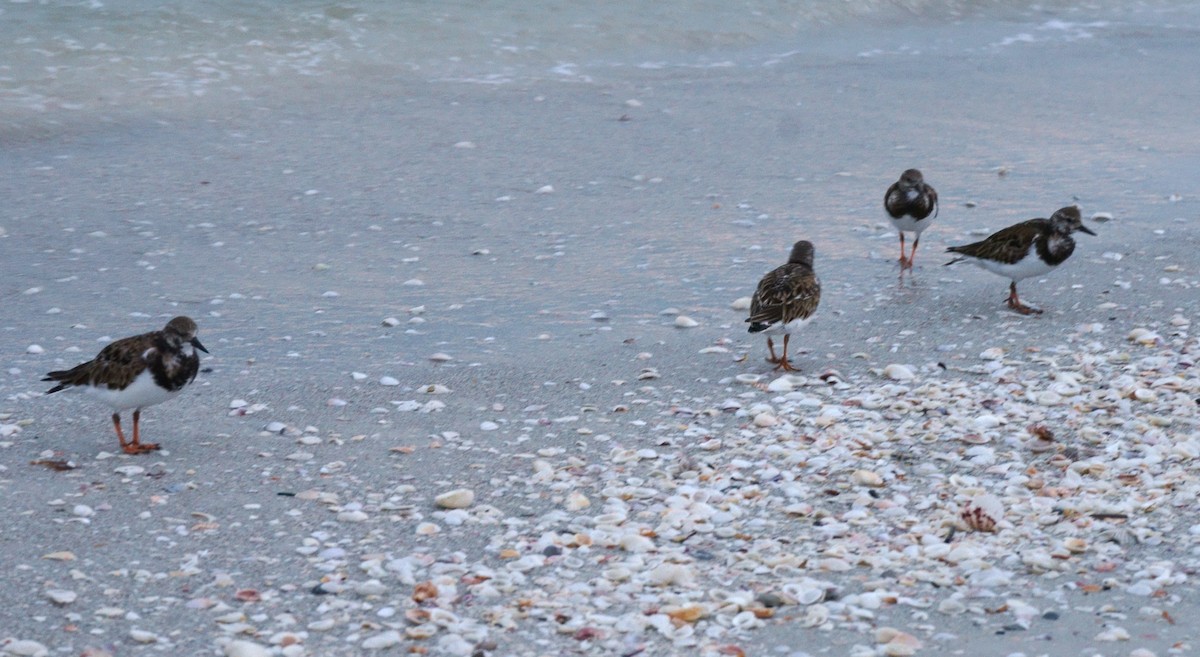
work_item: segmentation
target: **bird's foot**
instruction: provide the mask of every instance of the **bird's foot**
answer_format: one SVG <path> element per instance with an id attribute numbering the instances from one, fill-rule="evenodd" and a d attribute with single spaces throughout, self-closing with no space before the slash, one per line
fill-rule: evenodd
<path id="1" fill-rule="evenodd" d="M 782 370 L 788 372 L 796 372 L 801 371 L 797 368 L 793 367 L 787 359 L 780 358 L 774 370 Z"/>
<path id="2" fill-rule="evenodd" d="M 1039 315 L 1043 313 L 1042 309 L 1032 307 L 1015 300 L 1010 299 L 1008 303 L 1009 307 L 1020 314 L 1027 316 L 1037 314 Z"/>
<path id="3" fill-rule="evenodd" d="M 122 449 L 125 453 L 134 455 L 143 454 L 161 449 L 158 443 L 129 443 L 122 445 Z"/>

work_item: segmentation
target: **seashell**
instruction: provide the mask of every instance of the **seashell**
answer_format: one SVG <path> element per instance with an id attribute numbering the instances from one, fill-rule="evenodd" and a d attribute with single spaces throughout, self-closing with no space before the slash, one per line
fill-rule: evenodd
<path id="1" fill-rule="evenodd" d="M 990 361 L 996 361 L 1002 359 L 1005 353 L 1003 349 L 998 347 L 993 347 L 986 349 L 979 354 L 979 359 Z"/>
<path id="2" fill-rule="evenodd" d="M 456 489 L 437 495 L 434 500 L 435 504 L 440 508 L 451 509 L 460 509 L 468 507 L 475 501 L 475 495 L 472 490 L 464 488 Z"/>
<path id="3" fill-rule="evenodd" d="M 403 639 L 397 631 L 393 630 L 389 630 L 369 637 L 360 644 L 363 649 L 370 650 L 381 650 L 401 644 Z"/>
<path id="4" fill-rule="evenodd" d="M 702 605 L 693 603 L 685 605 L 671 605 L 661 608 L 660 612 L 677 621 L 687 623 L 693 623 L 708 615 L 708 610 Z"/>
<path id="5" fill-rule="evenodd" d="M 887 378 L 897 381 L 905 381 L 913 379 L 915 375 L 909 367 L 899 364 L 888 364 L 883 370 L 883 375 Z"/>
<path id="6" fill-rule="evenodd" d="M 880 487 L 884 485 L 883 478 L 877 473 L 869 470 L 859 469 L 852 474 L 852 481 L 856 484 L 871 487 Z"/>
<path id="7" fill-rule="evenodd" d="M 155 633 L 135 628 L 129 630 L 129 637 L 134 641 L 140 643 L 155 643 L 159 641 L 159 637 Z"/>
<path id="8" fill-rule="evenodd" d="M 410 622 L 416 625 L 424 624 L 430 622 L 430 613 L 428 610 L 421 608 L 414 608 L 412 609 L 407 609 L 404 613 L 405 618 Z"/>
<path id="9" fill-rule="evenodd" d="M 225 645 L 224 651 L 225 657 L 267 657 L 272 654 L 269 648 L 257 643 L 245 640 L 234 640 Z"/>
<path id="10" fill-rule="evenodd" d="M 826 593 L 825 588 L 814 583 L 804 583 L 800 584 L 790 583 L 782 587 L 783 592 L 795 599 L 796 604 L 803 606 L 811 605 L 824 600 Z"/>
<path id="11" fill-rule="evenodd" d="M 768 412 L 764 412 L 756 415 L 753 420 L 754 425 L 760 427 L 768 427 L 775 426 L 778 422 L 777 418 L 772 414 Z"/>
<path id="12" fill-rule="evenodd" d="M 767 390 L 770 392 L 790 392 L 794 390 L 795 386 L 790 377 L 785 375 L 772 380 L 767 386 Z"/>
<path id="13" fill-rule="evenodd" d="M 572 491 L 567 497 L 564 506 L 571 511 L 578 511 L 589 507 L 591 503 L 587 496 L 577 491 Z"/>
<path id="14" fill-rule="evenodd" d="M 674 321 L 674 326 L 678 328 L 694 328 L 700 325 L 697 321 L 685 315 L 678 315 Z"/>
<path id="15" fill-rule="evenodd" d="M 1004 506 L 998 497 L 988 494 L 982 494 L 974 497 L 961 509 L 960 516 L 969 528 L 975 531 L 986 532 L 994 532 L 998 524 L 1004 517 Z"/>
<path id="16" fill-rule="evenodd" d="M 687 586 L 692 584 L 694 578 L 689 568 L 683 564 L 663 563 L 651 570 L 648 579 L 650 584 L 657 586 Z"/>
<path id="17" fill-rule="evenodd" d="M 736 375 L 734 380 L 744 384 L 753 384 L 757 383 L 761 380 L 762 376 L 757 374 L 745 373 Z"/>
<path id="18" fill-rule="evenodd" d="M 1146 346 L 1155 346 L 1161 343 L 1162 339 L 1157 333 L 1145 328 L 1140 327 L 1132 329 L 1126 336 L 1127 341 L 1132 342 Z"/>
<path id="19" fill-rule="evenodd" d="M 49 589 L 45 591 L 45 596 L 55 604 L 60 606 L 67 605 L 74 602 L 78 597 L 75 591 L 60 589 Z"/>
<path id="20" fill-rule="evenodd" d="M 731 304 L 731 309 L 740 311 L 749 309 L 752 302 L 752 298 L 748 296 L 744 296 L 734 300 Z"/>
<path id="21" fill-rule="evenodd" d="M 809 607 L 804 617 L 799 620 L 801 626 L 807 628 L 813 628 L 823 625 L 829 621 L 831 614 L 829 609 L 824 604 L 818 604 Z"/>

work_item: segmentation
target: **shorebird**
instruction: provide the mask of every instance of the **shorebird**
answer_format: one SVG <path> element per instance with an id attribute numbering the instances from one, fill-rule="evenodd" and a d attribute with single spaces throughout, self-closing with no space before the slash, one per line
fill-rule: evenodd
<path id="1" fill-rule="evenodd" d="M 814 248 L 810 241 L 799 241 L 794 244 L 787 263 L 766 274 L 760 281 L 752 298 L 749 318 L 744 320 L 750 324 L 748 331 L 752 333 L 763 333 L 767 335 L 767 343 L 770 354 L 768 361 L 776 364 L 776 369 L 795 371 L 788 360 L 787 353 L 791 333 L 799 330 L 812 319 L 820 300 L 820 282 L 813 270 Z M 771 335 L 783 334 L 783 350 L 781 356 L 776 356 Z"/>
<path id="2" fill-rule="evenodd" d="M 131 454 L 139 454 L 159 449 L 159 444 L 139 442 L 139 422 L 141 409 L 170 400 L 196 378 L 199 367 L 198 350 L 208 353 L 196 336 L 197 325 L 191 318 L 179 316 L 170 320 L 163 329 L 118 340 L 108 345 L 93 359 L 67 370 L 50 372 L 41 380 L 59 382 L 45 394 L 80 386 L 86 393 L 113 408 L 112 421 L 123 452 Z M 120 412 L 134 408 L 132 441 L 127 442 L 120 423 Z"/>
<path id="3" fill-rule="evenodd" d="M 924 182 L 922 173 L 916 169 L 908 169 L 901 174 L 900 178 L 889 187 L 884 197 L 884 207 L 889 218 L 899 233 L 901 274 L 906 269 L 911 270 L 921 234 L 932 222 L 937 215 L 938 207 L 938 198 L 936 189 Z M 905 231 L 915 233 L 911 252 L 906 258 L 905 251 Z"/>
<path id="4" fill-rule="evenodd" d="M 961 256 L 949 262 L 946 266 L 966 260 L 986 270 L 1010 279 L 1011 283 L 1007 306 L 1022 314 L 1039 314 L 1043 311 L 1021 303 L 1017 291 L 1017 282 L 1026 278 L 1047 274 L 1067 260 L 1076 248 L 1072 233 L 1079 231 L 1095 236 L 1094 232 L 1082 224 L 1079 208 L 1074 205 L 1058 209 L 1049 219 L 1036 218 L 1007 227 L 980 241 L 966 245 L 949 247 L 946 251 Z"/>

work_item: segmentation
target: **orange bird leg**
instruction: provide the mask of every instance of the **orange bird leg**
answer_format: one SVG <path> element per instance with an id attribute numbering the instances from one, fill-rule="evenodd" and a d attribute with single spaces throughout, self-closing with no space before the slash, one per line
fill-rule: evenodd
<path id="1" fill-rule="evenodd" d="M 915 259 L 915 254 L 917 250 L 919 243 L 919 233 L 917 233 L 914 238 L 914 240 L 909 256 L 907 264 L 907 268 L 911 270 Z"/>
<path id="2" fill-rule="evenodd" d="M 899 231 L 900 251 L 899 263 L 902 271 L 909 265 L 909 263 L 905 256 L 905 239 L 903 231 Z"/>
<path id="3" fill-rule="evenodd" d="M 782 356 L 781 357 L 778 364 L 775 369 L 781 369 L 790 372 L 799 370 L 796 368 L 792 367 L 787 357 L 787 352 L 790 335 L 785 333 L 784 335 Z"/>
<path id="4" fill-rule="evenodd" d="M 126 438 L 122 430 L 120 422 L 120 417 L 119 413 L 112 413 L 112 421 L 122 450 L 129 453 L 129 443 L 127 443 Z"/>
<path id="5" fill-rule="evenodd" d="M 1021 314 L 1025 315 L 1036 314 L 1042 314 L 1042 310 L 1022 304 L 1019 299 L 1016 287 L 1016 281 L 1010 283 L 1010 294 L 1007 303 L 1009 307 Z"/>
<path id="6" fill-rule="evenodd" d="M 776 355 L 772 338 L 769 335 L 767 338 L 767 343 L 770 354 L 770 356 L 767 360 L 771 363 L 778 363 L 779 359 Z M 786 335 L 785 337 L 785 345 L 786 343 Z"/>
<path id="7" fill-rule="evenodd" d="M 143 444 L 139 442 L 140 409 L 136 409 L 133 414 L 133 441 L 127 446 L 123 445 L 124 451 L 131 454 L 140 454 L 159 449 L 159 444 L 147 443 Z"/>

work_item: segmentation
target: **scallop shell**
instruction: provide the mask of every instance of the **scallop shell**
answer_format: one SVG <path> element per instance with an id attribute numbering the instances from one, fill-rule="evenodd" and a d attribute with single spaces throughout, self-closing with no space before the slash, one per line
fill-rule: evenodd
<path id="1" fill-rule="evenodd" d="M 971 530 L 982 532 L 995 532 L 998 525 L 1004 518 L 1004 508 L 1000 499 L 994 495 L 982 494 L 974 497 L 960 510 L 960 517 Z"/>

